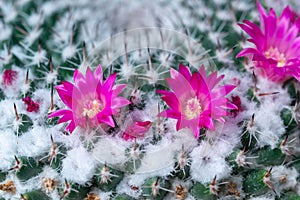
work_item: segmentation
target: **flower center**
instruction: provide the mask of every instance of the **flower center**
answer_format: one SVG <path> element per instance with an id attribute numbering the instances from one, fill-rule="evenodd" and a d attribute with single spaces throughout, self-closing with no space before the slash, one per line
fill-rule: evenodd
<path id="1" fill-rule="evenodd" d="M 196 98 L 198 97 L 192 97 L 194 98 L 190 98 L 187 102 L 184 108 L 184 114 L 187 119 L 190 120 L 197 118 L 201 114 L 202 110 L 202 109 L 201 105 L 198 99 Z"/>
<path id="2" fill-rule="evenodd" d="M 265 57 L 269 59 L 270 58 L 276 60 L 277 60 L 277 67 L 281 67 L 285 66 L 286 62 L 286 59 L 285 54 L 281 53 L 278 49 L 279 48 L 275 48 L 271 47 L 264 53 Z"/>
<path id="3" fill-rule="evenodd" d="M 84 109 L 82 115 L 85 116 L 89 116 L 87 117 L 92 118 L 96 115 L 103 110 L 103 106 L 101 102 L 98 100 L 94 100 L 90 101 L 87 101 L 84 105 Z"/>

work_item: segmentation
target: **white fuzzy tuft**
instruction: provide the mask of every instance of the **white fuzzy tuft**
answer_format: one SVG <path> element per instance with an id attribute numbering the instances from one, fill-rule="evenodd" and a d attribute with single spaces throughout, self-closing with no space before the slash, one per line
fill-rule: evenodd
<path id="1" fill-rule="evenodd" d="M 15 159 L 14 156 L 16 155 L 17 149 L 17 140 L 16 136 L 13 132 L 9 131 L 1 131 L 0 136 L 0 161 L 1 159 L 0 166 L 0 170 L 6 171 L 10 169 L 12 166 Z"/>
<path id="2" fill-rule="evenodd" d="M 124 141 L 124 140 L 120 138 L 120 139 L 106 137 L 101 139 L 96 143 L 92 153 L 95 159 L 103 164 L 106 163 L 110 165 L 119 165 L 123 163 L 127 160 L 127 158 L 125 154 L 125 150 L 129 147 L 129 144 Z"/>
<path id="3" fill-rule="evenodd" d="M 183 129 L 173 135 L 176 137 L 172 139 L 167 137 L 163 138 L 158 144 L 154 145 L 150 145 L 146 147 L 146 155 L 142 159 L 142 163 L 140 167 L 136 172 L 139 176 L 143 176 L 148 178 L 156 176 L 166 176 L 170 174 L 170 172 L 174 170 L 175 161 L 174 157 L 181 149 L 183 144 L 187 148 L 192 148 L 197 143 L 195 138 L 189 129 Z"/>
<path id="4" fill-rule="evenodd" d="M 272 168 L 271 180 L 274 181 L 277 192 L 281 192 L 283 190 L 293 190 L 296 186 L 298 182 L 297 183 L 297 178 L 299 175 L 296 169 L 294 168 L 288 168 L 282 165 L 281 166 L 277 166 Z"/>
<path id="5" fill-rule="evenodd" d="M 87 152 L 83 147 L 79 147 L 68 151 L 66 158 L 62 160 L 62 170 L 61 172 L 62 176 L 68 180 L 82 185 L 87 183 L 93 176 L 95 172 L 95 170 L 96 164 L 94 159 L 89 152 Z"/>
<path id="6" fill-rule="evenodd" d="M 19 137 L 18 141 L 19 141 L 18 152 L 20 156 L 34 157 L 39 156 L 49 151 L 51 142 L 50 141 L 50 137 L 46 128 L 37 126 L 33 128 L 33 129 Z"/>
<path id="7" fill-rule="evenodd" d="M 213 180 L 215 176 L 219 179 L 225 178 L 229 176 L 230 172 L 230 168 L 226 162 L 224 158 L 217 153 L 219 147 L 209 144 L 209 142 L 202 142 L 199 146 L 194 149 L 190 154 L 192 159 L 191 170 L 191 175 L 193 178 L 195 180 L 205 184 L 209 183 Z"/>

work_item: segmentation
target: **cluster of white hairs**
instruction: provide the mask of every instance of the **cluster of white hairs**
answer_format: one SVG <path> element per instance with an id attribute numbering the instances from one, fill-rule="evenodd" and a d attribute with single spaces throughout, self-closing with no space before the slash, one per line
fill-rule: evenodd
<path id="1" fill-rule="evenodd" d="M 86 0 L 19 0 L 11 1 L 0 0 L 0 94 L 0 199 L 32 199 L 36 198 L 61 199 L 184 199 L 202 199 L 201 194 L 208 194 L 203 199 L 210 199 L 217 195 L 220 199 L 278 199 L 288 193 L 300 195 L 299 170 L 300 141 L 298 132 L 299 110 L 299 99 L 294 95 L 299 87 L 299 83 L 288 83 L 290 87 L 272 83 L 267 80 L 258 77 L 250 70 L 252 63 L 234 59 L 237 50 L 250 45 L 245 39 L 237 22 L 245 19 L 258 20 L 258 15 L 255 3 L 250 0 L 216 0 L 210 1 L 158 0 L 152 1 L 96 0 L 92 1 Z M 155 91 L 157 87 L 166 86 L 165 78 L 169 76 L 170 68 L 177 68 L 180 62 L 188 64 L 194 72 L 203 64 L 212 71 L 219 69 L 219 74 L 224 74 L 223 83 L 237 86 L 227 98 L 239 98 L 241 103 L 238 113 L 234 116 L 227 116 L 225 125 L 216 123 L 216 130 L 206 130 L 198 140 L 188 128 L 176 131 L 176 120 L 158 117 L 158 113 L 166 107 Z M 66 107 L 53 88 L 62 81 L 72 81 L 73 70 L 78 69 L 83 72 L 89 66 L 93 68 L 99 64 L 103 64 L 105 73 L 118 72 L 117 83 L 126 83 L 127 87 L 122 95 L 135 100 L 137 106 L 114 117 L 119 129 L 105 130 L 86 130 L 78 127 L 71 135 L 64 132 L 65 124 L 56 124 L 55 120 L 48 120 L 48 114 L 53 110 Z M 143 138 L 127 141 L 117 135 L 129 125 L 133 119 L 152 122 L 152 126 Z M 278 0 L 274 1 L 266 0 L 265 4 L 280 12 L 286 4 L 300 8 L 299 2 Z M 266 187 L 265 194 L 250 193 L 244 189 L 254 181 L 262 182 L 262 186 Z M 38 102 L 37 111 L 28 111 L 27 104 L 23 102 L 25 97 L 30 97 L 33 102 Z M 265 156 L 276 160 L 270 164 L 263 164 L 258 161 Z M 254 178 L 250 175 L 264 171 L 262 179 Z M 277 155 L 284 157 L 281 163 L 276 162 Z M 205 189 L 197 189 L 197 184 L 203 185 Z M 268 157 L 272 153 L 280 151 L 273 157 Z M 282 119 L 288 115 L 288 123 Z"/>

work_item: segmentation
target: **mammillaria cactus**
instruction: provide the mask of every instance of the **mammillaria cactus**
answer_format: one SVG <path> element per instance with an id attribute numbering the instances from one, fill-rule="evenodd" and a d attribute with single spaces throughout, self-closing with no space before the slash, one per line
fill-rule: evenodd
<path id="1" fill-rule="evenodd" d="M 44 200 L 93 200 L 114 199 L 118 200 L 145 199 L 176 199 L 180 200 L 207 199 L 285 199 L 289 200 L 300 199 L 300 156 L 299 121 L 300 117 L 299 50 L 300 24 L 299 1 L 263 0 L 259 1 L 241 0 L 186 1 L 182 0 L 165 1 L 117 1 L 99 0 L 91 1 L 43 0 L 2 0 L 0 4 L 0 116 L 0 199 Z"/>

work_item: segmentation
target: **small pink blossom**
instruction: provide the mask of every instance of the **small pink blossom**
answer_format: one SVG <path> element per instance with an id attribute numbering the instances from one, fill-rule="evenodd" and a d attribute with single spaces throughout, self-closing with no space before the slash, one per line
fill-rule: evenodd
<path id="1" fill-rule="evenodd" d="M 38 102 L 34 102 L 30 97 L 26 97 L 21 100 L 27 105 L 26 111 L 27 110 L 29 112 L 38 112 L 39 108 L 39 104 Z"/>
<path id="2" fill-rule="evenodd" d="M 2 84 L 4 87 L 11 86 L 16 79 L 17 79 L 17 75 L 18 75 L 17 71 L 11 70 L 6 70 L 3 72 L 2 79 Z"/>
<path id="3" fill-rule="evenodd" d="M 115 124 L 112 116 L 118 113 L 119 109 L 124 106 L 131 103 L 126 99 L 118 96 L 126 86 L 125 84 L 114 85 L 117 74 L 112 74 L 105 80 L 103 80 L 102 66 L 100 64 L 93 73 L 88 66 L 85 76 L 76 69 L 74 73 L 74 84 L 67 82 L 62 82 L 62 84 L 55 87 L 62 101 L 69 108 L 58 110 L 50 114 L 48 118 L 56 117 L 60 117 L 58 123 L 70 121 L 69 125 L 65 129 L 71 132 L 78 126 L 84 128 L 94 128 L 102 124 L 106 124 L 114 128 Z"/>
<path id="4" fill-rule="evenodd" d="M 152 124 L 152 122 L 148 121 L 138 121 L 133 123 L 127 127 L 123 135 L 123 139 L 127 140 L 131 140 L 135 138 L 143 138 L 144 136 L 144 134 L 148 132 Z"/>
<path id="5" fill-rule="evenodd" d="M 226 109 L 237 109 L 237 107 L 228 100 L 225 96 L 233 90 L 236 87 L 232 85 L 216 86 L 224 77 L 224 76 L 217 77 L 217 72 L 214 72 L 207 76 L 204 66 L 201 67 L 198 72 L 191 74 L 190 70 L 184 65 L 180 64 L 179 71 L 172 69 L 170 70 L 171 78 L 167 78 L 167 81 L 172 91 L 168 91 L 158 90 L 157 92 L 163 95 L 161 98 L 168 104 L 169 108 L 158 115 L 162 116 L 177 119 L 176 129 L 178 130 L 187 127 L 192 130 L 197 139 L 199 136 L 200 128 L 206 128 L 214 130 L 214 119 L 224 124 L 226 120 L 222 117 L 231 114 Z"/>
<path id="6" fill-rule="evenodd" d="M 245 56 L 249 58 L 253 61 L 255 68 L 255 73 L 267 78 L 272 81 L 277 82 L 282 82 L 292 77 L 293 77 L 300 81 L 300 38 L 299 36 L 300 20 L 288 5 L 278 18 L 272 8 L 268 15 L 265 10 L 257 0 L 257 4 L 260 18 L 260 27 L 252 22 L 245 20 L 239 25 L 251 38 L 248 40 L 256 46 L 255 48 L 244 48 L 236 57 L 243 57 Z"/>
<path id="7" fill-rule="evenodd" d="M 231 96 L 231 103 L 235 105 L 237 108 L 238 109 L 232 110 L 230 112 L 233 117 L 236 117 L 239 113 L 243 111 L 241 100 L 239 96 Z"/>

